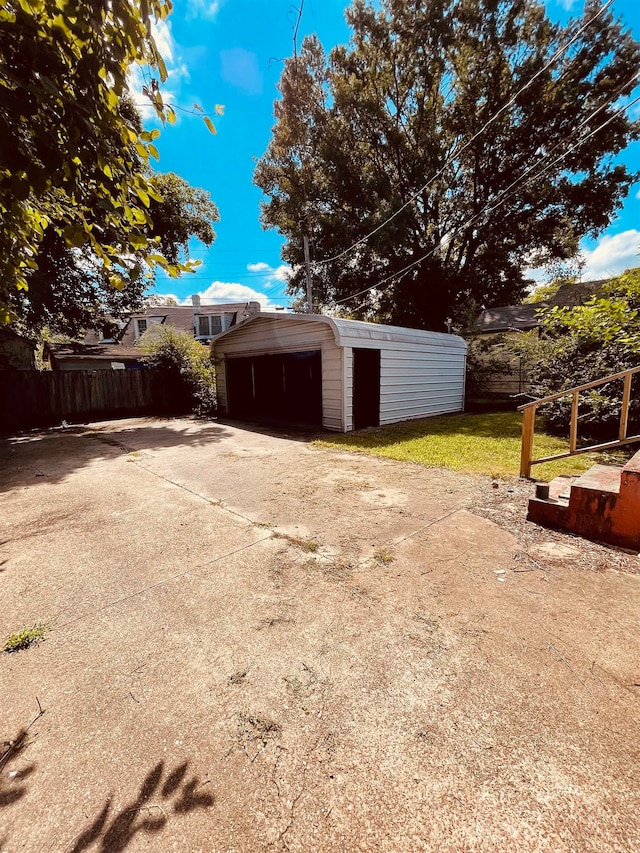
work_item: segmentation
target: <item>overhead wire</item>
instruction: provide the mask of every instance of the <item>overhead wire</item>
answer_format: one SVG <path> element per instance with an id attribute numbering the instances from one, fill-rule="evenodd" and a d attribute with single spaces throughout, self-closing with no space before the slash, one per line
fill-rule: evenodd
<path id="1" fill-rule="evenodd" d="M 541 171 L 527 178 L 527 174 L 547 160 L 549 155 L 564 143 L 559 142 L 548 152 L 527 169 L 507 187 L 499 193 L 497 197 L 486 203 L 481 210 L 468 219 L 450 235 L 446 235 L 449 242 L 480 219 L 485 213 L 490 213 L 506 201 L 507 194 L 524 180 L 528 183 L 542 176 L 552 167 L 560 162 L 590 138 L 604 128 L 619 115 L 629 109 L 640 101 L 640 96 L 618 110 L 604 122 L 577 141 L 552 162 L 547 164 Z M 400 270 L 393 273 L 374 284 L 339 300 L 335 300 L 334 304 L 341 304 L 378 288 L 392 280 L 398 280 L 441 248 L 441 242 L 426 253 Z M 611 100 L 594 110 L 590 116 L 585 119 L 579 127 L 583 126 L 609 104 Z M 640 75 L 635 74 L 633 79 L 637 79 Z"/>
<path id="2" fill-rule="evenodd" d="M 541 75 L 553 65 L 571 46 L 590 25 L 612 5 L 613 0 L 608 1 L 586 22 L 564 46 L 560 47 L 546 63 L 489 119 L 485 123 L 470 139 L 452 153 L 445 161 L 441 168 L 407 200 L 404 204 L 377 226 L 346 249 L 332 256 L 315 262 L 318 265 L 325 265 L 339 260 L 369 239 L 384 228 L 410 205 L 436 180 L 441 176 L 454 159 L 458 157 L 496 121 L 534 82 Z"/>

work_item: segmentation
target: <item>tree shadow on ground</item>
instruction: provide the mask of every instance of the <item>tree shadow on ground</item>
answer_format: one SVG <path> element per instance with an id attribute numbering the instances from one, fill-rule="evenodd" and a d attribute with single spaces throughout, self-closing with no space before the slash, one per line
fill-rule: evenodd
<path id="1" fill-rule="evenodd" d="M 25 763 L 22 754 L 30 743 L 27 738 L 28 728 L 22 728 L 14 738 L 4 741 L 2 745 L 3 754 L 0 758 L 0 809 L 11 805 L 21 799 L 27 792 L 27 788 L 24 782 L 34 771 L 37 766 L 33 763 Z"/>
<path id="2" fill-rule="evenodd" d="M 0 441 L 0 491 L 9 491 L 16 488 L 63 481 L 74 472 L 98 461 L 129 454 L 134 461 L 143 452 L 169 448 L 206 446 L 230 436 L 229 430 L 214 422 L 202 422 L 186 419 L 155 419 L 133 420 L 130 426 L 121 421 L 108 424 L 103 422 L 84 426 L 63 427 L 30 432 Z"/>
<path id="3" fill-rule="evenodd" d="M 80 853 L 95 845 L 95 850 L 101 853 L 116 853 L 125 850 L 138 834 L 150 835 L 160 833 L 166 826 L 171 817 L 180 817 L 193 811 L 211 808 L 215 802 L 214 794 L 202 790 L 209 780 L 201 782 L 197 776 L 188 777 L 188 761 L 183 762 L 165 774 L 164 762 L 160 760 L 145 777 L 136 796 L 119 811 L 112 811 L 113 794 L 107 797 L 104 804 L 92 822 L 70 841 L 64 849 L 69 853 Z"/>
<path id="4" fill-rule="evenodd" d="M 29 725 L 19 730 L 16 736 L 3 742 L 0 757 L 0 809 L 11 806 L 24 797 L 28 790 L 25 781 L 36 770 L 36 763 L 26 761 L 23 754 L 33 741 L 29 736 L 29 731 L 45 713 L 38 702 L 39 712 Z M 4 849 L 7 839 L 6 835 L 0 837 L 0 850 Z M 15 769 L 8 769 L 15 766 Z"/>

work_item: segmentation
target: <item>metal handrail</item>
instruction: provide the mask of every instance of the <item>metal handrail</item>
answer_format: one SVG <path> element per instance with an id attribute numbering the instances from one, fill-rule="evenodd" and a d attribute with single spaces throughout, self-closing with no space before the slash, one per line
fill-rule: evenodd
<path id="1" fill-rule="evenodd" d="M 631 384 L 633 375 L 640 372 L 640 365 L 594 381 L 571 388 L 519 406 L 517 410 L 523 413 L 520 477 L 530 478 L 532 465 L 568 457 L 574 455 L 617 447 L 640 440 L 640 435 L 627 436 L 629 410 L 631 398 Z M 581 391 L 588 390 L 608 383 L 617 379 L 624 379 L 622 402 L 620 415 L 618 440 L 577 448 L 577 437 L 579 395 Z M 569 442 L 569 451 L 551 456 L 533 459 L 532 454 L 536 411 L 539 406 L 567 396 L 572 396 Z"/>

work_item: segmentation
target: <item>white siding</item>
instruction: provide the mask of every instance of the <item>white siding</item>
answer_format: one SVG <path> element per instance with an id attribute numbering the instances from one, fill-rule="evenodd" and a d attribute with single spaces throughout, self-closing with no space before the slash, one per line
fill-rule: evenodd
<path id="1" fill-rule="evenodd" d="M 381 350 L 380 423 L 387 424 L 398 421 L 463 410 L 466 351 L 466 343 L 454 335 L 391 327 L 312 315 L 302 316 L 261 314 L 214 340 L 212 348 L 216 362 L 219 404 L 221 411 L 225 412 L 227 400 L 224 361 L 226 357 L 255 356 L 283 352 L 322 350 L 322 368 L 323 425 L 326 429 L 346 432 L 353 429 L 353 348 L 372 348 Z"/>
<path id="2" fill-rule="evenodd" d="M 216 384 L 216 390 L 217 406 L 220 412 L 225 412 L 227 411 L 226 371 L 224 358 L 220 358 L 215 360 Z"/>
<path id="3" fill-rule="evenodd" d="M 384 425 L 398 421 L 458 411 L 462 411 L 464 407 L 465 351 L 460 348 L 442 348 L 435 344 L 427 347 L 403 346 L 384 347 L 381 354 L 380 424 Z"/>
<path id="4" fill-rule="evenodd" d="M 322 381 L 323 425 L 326 429 L 339 431 L 343 430 L 342 419 L 341 349 L 336 344 L 333 330 L 328 325 L 319 323 L 309 324 L 291 317 L 275 318 L 258 318 L 236 329 L 212 344 L 216 363 L 216 373 L 218 404 L 222 412 L 226 411 L 227 400 L 224 361 L 225 357 L 266 355 L 276 353 L 321 350 L 322 364 Z"/>

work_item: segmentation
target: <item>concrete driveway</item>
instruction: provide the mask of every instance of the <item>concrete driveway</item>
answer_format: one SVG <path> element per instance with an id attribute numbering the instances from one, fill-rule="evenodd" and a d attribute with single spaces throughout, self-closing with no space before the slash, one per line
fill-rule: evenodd
<path id="1" fill-rule="evenodd" d="M 411 465 L 315 448 L 299 436 L 275 436 L 226 424 L 136 419 L 33 434 L 0 442 L 0 638 L 39 622 L 49 629 L 44 643 L 0 658 L 0 845 L 2 851 L 328 851 L 632 851 L 640 849 L 639 745 L 640 741 L 640 582 L 632 558 L 599 548 L 600 571 L 584 570 L 584 558 L 598 547 L 539 532 L 534 557 L 523 532 L 510 532 L 487 518 L 508 514 L 507 485 Z"/>

